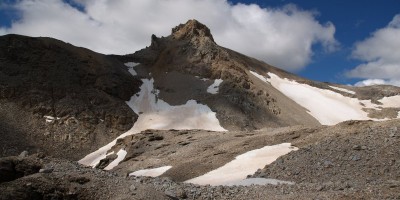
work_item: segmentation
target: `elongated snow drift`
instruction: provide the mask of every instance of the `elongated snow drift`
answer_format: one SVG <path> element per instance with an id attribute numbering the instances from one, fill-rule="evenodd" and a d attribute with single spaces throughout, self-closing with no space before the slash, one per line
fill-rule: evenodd
<path id="1" fill-rule="evenodd" d="M 341 94 L 330 90 L 322 89 L 305 84 L 299 83 L 293 80 L 289 80 L 285 78 L 281 78 L 275 74 L 271 73 L 268 73 L 269 78 L 268 79 L 261 75 L 253 71 L 250 71 L 254 76 L 271 85 L 298 104 L 307 109 L 309 114 L 315 118 L 323 125 L 334 125 L 341 122 L 349 120 L 383 120 L 368 117 L 368 113 L 364 110 L 365 108 L 380 110 L 381 108 L 396 107 L 400 107 L 400 96 L 385 97 L 379 100 L 383 105 L 378 105 L 371 102 L 371 100 L 362 100 L 345 96 Z M 346 89 L 330 86 L 335 89 L 353 94 L 354 92 Z"/>

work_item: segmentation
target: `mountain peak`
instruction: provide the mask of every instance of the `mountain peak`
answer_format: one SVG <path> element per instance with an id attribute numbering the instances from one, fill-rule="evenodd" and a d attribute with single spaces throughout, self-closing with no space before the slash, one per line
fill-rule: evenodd
<path id="1" fill-rule="evenodd" d="M 172 34 L 174 38 L 179 39 L 187 39 L 195 37 L 206 37 L 210 39 L 211 39 L 211 41 L 215 42 L 211 33 L 210 29 L 205 25 L 194 19 L 192 19 L 183 24 L 181 24 L 172 29 Z"/>

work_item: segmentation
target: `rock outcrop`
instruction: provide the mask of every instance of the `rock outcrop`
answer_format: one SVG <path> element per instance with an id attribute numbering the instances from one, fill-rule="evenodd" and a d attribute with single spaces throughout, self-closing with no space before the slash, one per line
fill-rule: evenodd
<path id="1" fill-rule="evenodd" d="M 112 57 L 96 53 L 86 49 L 77 47 L 51 38 L 33 38 L 16 35 L 0 36 L 0 129 L 3 139 L 0 144 L 7 146 L 7 139 L 16 138 L 21 138 L 22 141 L 29 140 L 28 144 L 16 146 L 13 152 L 0 152 L 0 155 L 12 155 L 25 149 L 44 151 L 51 155 L 78 159 L 89 151 L 93 150 L 123 132 L 131 128 L 137 116 L 125 103 L 132 95 L 138 91 L 141 81 L 132 76 L 121 62 Z"/>

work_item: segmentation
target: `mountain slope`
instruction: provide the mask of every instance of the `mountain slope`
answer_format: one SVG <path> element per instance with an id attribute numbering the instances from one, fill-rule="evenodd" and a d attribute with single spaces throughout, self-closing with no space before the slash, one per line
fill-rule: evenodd
<path id="1" fill-rule="evenodd" d="M 209 29 L 204 25 L 195 20 L 190 20 L 186 24 L 182 24 L 174 28 L 170 36 L 159 38 L 153 35 L 151 45 L 131 55 L 133 61 L 140 63 L 154 79 L 155 88 L 159 89 L 159 97 L 169 103 L 176 105 L 181 104 L 192 98 L 206 104 L 215 112 L 223 127 L 229 130 L 251 129 L 259 129 L 263 127 L 276 127 L 302 124 L 315 125 L 319 123 L 305 112 L 303 108 L 284 96 L 273 87 L 263 84 L 249 73 L 250 68 L 283 73 L 283 71 L 256 60 L 219 46 L 215 43 Z M 207 93 L 205 89 L 218 79 L 222 80 L 218 93 L 214 94 Z"/>
<path id="2" fill-rule="evenodd" d="M 0 41 L 1 48 L 0 55 L 0 104 L 2 135 L 2 155 L 12 155 L 26 149 L 33 151 L 44 151 L 55 156 L 77 159 L 117 138 L 102 151 L 101 157 L 95 156 L 91 163 L 103 158 L 116 142 L 120 138 L 149 129 L 202 129 L 218 131 L 225 130 L 247 130 L 298 125 L 313 126 L 321 124 L 330 125 L 347 120 L 385 120 L 399 117 L 400 105 L 399 97 L 400 91 L 399 87 L 377 86 L 359 88 L 316 82 L 301 78 L 257 60 L 217 45 L 207 27 L 196 20 L 189 20 L 186 24 L 182 24 L 172 29 L 171 36 L 158 38 L 153 35 L 151 45 L 131 55 L 119 56 L 106 56 L 50 38 L 32 38 L 14 35 L 1 36 Z"/>
<path id="3" fill-rule="evenodd" d="M 167 37 L 158 38 L 153 35 L 151 45 L 131 55 L 127 55 L 120 58 L 126 61 L 133 61 L 130 71 L 134 76 L 142 79 L 141 91 L 133 96 L 128 103 L 139 117 L 132 129 L 121 135 L 108 144 L 81 159 L 80 163 L 109 170 L 131 159 L 135 164 L 138 145 L 137 137 L 131 136 L 147 129 L 170 130 L 201 129 L 205 130 L 220 131 L 226 129 L 231 133 L 236 130 L 246 130 L 283 127 L 299 125 L 307 126 L 332 125 L 348 120 L 387 120 L 399 117 L 400 107 L 400 87 L 379 86 L 379 93 L 365 93 L 369 89 L 315 82 L 301 78 L 256 60 L 219 46 L 214 41 L 209 29 L 204 25 L 194 20 L 189 20 L 186 24 L 182 24 L 172 29 L 172 34 Z M 168 171 L 180 170 L 179 166 Z M 150 148 L 142 151 L 156 151 Z M 193 162 L 197 163 L 197 156 Z"/>
<path id="4" fill-rule="evenodd" d="M 1 149 L 0 155 L 14 155 L 24 150 L 37 151 L 43 151 L 51 155 L 76 159 L 97 148 L 130 128 L 137 117 L 125 103 L 133 94 L 137 92 L 141 83 L 137 78 L 131 76 L 121 62 L 114 58 L 96 53 L 86 49 L 75 47 L 69 44 L 50 38 L 33 38 L 16 35 L 0 36 L 0 134 L 3 139 L 0 141 Z"/>
<path id="5" fill-rule="evenodd" d="M 23 150 L 44 153 L 58 158 L 47 157 L 41 153 L 27 157 L 25 151 L 17 157 L 0 158 L 0 199 L 55 198 L 107 199 L 114 198 L 160 199 L 209 198 L 234 199 L 263 199 L 267 196 L 273 199 L 352 198 L 398 199 L 399 181 L 398 144 L 400 109 L 400 88 L 389 86 L 354 87 L 307 80 L 231 50 L 218 46 L 206 26 L 193 19 L 172 29 L 171 36 L 159 38 L 153 35 L 150 46 L 130 55 L 103 55 L 50 38 L 32 38 L 14 35 L 0 36 L 0 155 L 16 155 Z M 249 185 L 254 183 L 262 186 L 225 186 L 234 184 Z M 189 183 L 212 184 L 217 187 L 193 185 Z M 285 183 L 271 187 L 265 183 Z M 157 178 L 135 176 L 138 175 L 161 176 Z"/>
<path id="6" fill-rule="evenodd" d="M 189 20 L 186 24 L 182 24 L 172 29 L 171 36 L 158 38 L 153 35 L 150 46 L 125 57 L 130 58 L 134 61 L 142 64 L 136 67 L 142 69 L 142 77 L 154 78 L 154 86 L 159 92 L 158 97 L 173 105 L 183 104 L 190 99 L 194 99 L 207 105 L 217 113 L 217 117 L 223 127 L 229 130 L 245 130 L 259 129 L 265 127 L 275 127 L 297 125 L 315 125 L 319 124 L 332 125 L 347 120 L 355 119 L 360 120 L 373 119 L 396 118 L 400 109 L 400 103 L 388 105 L 383 105 L 378 101 L 385 97 L 400 95 L 399 87 L 383 86 L 357 88 L 326 83 L 316 82 L 302 78 L 236 52 L 219 46 L 215 42 L 208 28 L 204 25 L 195 20 Z M 219 84 L 218 92 L 211 94 L 204 89 L 208 86 L 212 86 L 216 80 Z M 331 119 L 328 115 L 335 115 L 341 117 Z M 329 106 L 332 110 L 323 110 Z M 285 81 L 290 84 L 282 86 Z M 397 101 L 395 96 L 391 101 Z M 309 88 L 301 87 L 297 86 L 305 86 Z"/>

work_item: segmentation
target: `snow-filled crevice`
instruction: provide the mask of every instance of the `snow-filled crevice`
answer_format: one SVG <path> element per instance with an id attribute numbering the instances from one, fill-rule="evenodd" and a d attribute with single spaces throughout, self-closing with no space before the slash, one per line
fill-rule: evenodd
<path id="1" fill-rule="evenodd" d="M 88 155 L 79 161 L 79 163 L 90 166 L 96 166 L 99 161 L 105 158 L 107 152 L 116 144 L 116 140 L 148 129 L 152 129 L 165 130 L 174 129 L 178 130 L 199 129 L 215 131 L 226 131 L 220 124 L 216 117 L 216 113 L 211 110 L 207 105 L 200 104 L 193 100 L 186 101 L 186 104 L 176 106 L 172 106 L 158 97 L 158 90 L 154 90 L 154 80 L 142 79 L 143 83 L 140 88 L 140 92 L 132 96 L 130 100 L 127 103 L 132 110 L 139 116 L 133 127 L 128 131 L 122 134 L 113 141 Z"/>

